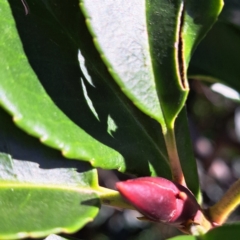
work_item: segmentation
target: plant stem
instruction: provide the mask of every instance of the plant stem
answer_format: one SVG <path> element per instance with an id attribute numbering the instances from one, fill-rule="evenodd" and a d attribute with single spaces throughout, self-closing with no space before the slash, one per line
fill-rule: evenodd
<path id="1" fill-rule="evenodd" d="M 178 154 L 176 143 L 175 135 L 173 127 L 168 127 L 164 133 L 164 137 L 167 149 L 169 160 L 171 170 L 172 174 L 173 181 L 174 181 L 186 187 L 186 183 L 185 180 L 181 166 Z"/>
<path id="2" fill-rule="evenodd" d="M 96 192 L 100 198 L 102 204 L 105 205 L 118 208 L 130 209 L 134 209 L 135 211 L 135 208 L 131 205 L 125 201 L 119 193 L 118 191 L 117 191 L 102 187 L 99 187 L 97 192 Z"/>
<path id="3" fill-rule="evenodd" d="M 228 217 L 240 203 L 240 179 L 239 179 L 232 185 L 224 195 L 216 204 L 209 208 L 209 216 L 212 222 L 214 222 L 219 225 L 225 222 Z"/>

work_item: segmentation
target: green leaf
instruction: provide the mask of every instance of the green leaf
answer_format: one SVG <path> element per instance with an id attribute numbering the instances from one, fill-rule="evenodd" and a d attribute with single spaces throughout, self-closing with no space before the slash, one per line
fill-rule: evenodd
<path id="1" fill-rule="evenodd" d="M 172 126 L 175 119 L 185 102 L 188 91 L 188 86 L 185 74 L 186 66 L 193 49 L 215 20 L 221 8 L 222 1 L 209 1 L 203 5 L 203 0 L 196 4 L 196 1 L 188 1 L 185 7 L 183 1 L 178 0 L 172 1 L 163 0 L 161 1 L 154 1 L 150 0 L 142 1 L 116 1 L 94 2 L 87 0 L 82 0 L 81 5 L 84 13 L 87 19 L 87 24 L 94 38 L 94 42 L 110 72 L 123 91 L 141 111 L 160 122 L 163 128 L 167 126 Z M 199 18 L 200 13 L 205 18 Z"/>
<path id="2" fill-rule="evenodd" d="M 102 144 L 93 138 L 71 121 L 54 103 L 43 88 L 27 59 L 20 40 L 10 8 L 7 1 L 0 2 L 0 8 L 2 15 L 0 22 L 0 29 L 1 33 L 0 40 L 0 104 L 13 116 L 16 124 L 28 133 L 41 139 L 42 143 L 62 151 L 63 155 L 69 158 L 79 159 L 89 161 L 95 166 L 100 166 L 104 168 L 118 168 L 124 170 L 125 166 L 124 159 L 119 153 L 108 147 Z"/>
<path id="3" fill-rule="evenodd" d="M 26 182 L 31 182 L 33 188 L 38 187 L 39 184 L 47 188 L 54 185 L 58 189 L 60 184 L 64 190 L 64 186 L 67 189 L 73 187 L 77 188 L 78 195 L 85 194 L 87 190 L 90 193 L 95 193 L 101 196 L 104 192 L 102 188 L 99 188 L 97 178 L 96 170 L 93 170 L 88 163 L 81 161 L 76 161 L 66 160 L 58 151 L 41 144 L 36 138 L 26 134 L 14 125 L 9 115 L 0 108 L 0 152 L 6 152 L 12 155 L 14 159 L 19 159 L 12 161 L 16 164 L 11 163 L 8 158 L 0 158 L 0 165 L 4 167 L 0 167 L 0 179 L 5 179 L 4 183 L 18 179 L 19 186 L 23 186 Z M 96 204 L 89 202 L 89 208 L 91 204 L 96 211 L 99 204 L 98 198 L 96 198 Z M 87 216 L 83 221 L 88 221 L 89 217 L 93 218 L 95 217 L 88 212 L 88 208 L 85 209 Z M 61 207 L 66 211 L 65 217 L 67 217 L 67 212 L 71 209 L 67 203 L 66 208 L 65 210 L 65 202 Z M 73 220 L 72 224 L 77 221 L 81 222 L 81 218 L 79 215 L 78 218 Z M 61 216 L 58 215 L 58 210 L 51 215 L 59 216 L 60 221 Z M 39 203 L 41 206 L 41 198 L 39 198 Z M 32 216 L 26 215 L 31 220 Z M 59 224 L 62 222 L 58 221 L 55 223 Z M 79 202 L 78 207 L 82 208 Z M 84 192 L 82 193 L 82 188 L 84 188 Z M 44 196 L 44 191 L 41 192 Z M 38 218 L 41 222 L 41 217 Z M 1 233 L 1 227 L 0 229 L 0 235 Z"/>
<path id="4" fill-rule="evenodd" d="M 92 189 L 97 187 L 96 170 L 92 171 L 78 173 L 73 169 L 41 169 L 38 164 L 27 161 L 12 160 L 10 155 L 0 153 L 0 211 L 1 217 L 0 222 L 1 226 L 0 235 L 0 239 L 12 239 L 28 237 L 42 237 L 52 233 L 56 233 L 63 232 L 70 233 L 74 232 L 93 219 L 98 212 L 100 203 L 97 196 Z"/>
<path id="5" fill-rule="evenodd" d="M 201 43 L 198 47 L 192 58 L 188 74 L 191 78 L 213 82 L 221 82 L 235 89 L 239 92 L 240 90 L 240 84 L 239 80 L 240 72 L 239 64 L 240 48 L 240 28 L 232 24 L 220 21 L 218 21 L 213 27 L 206 37 Z"/>
<path id="6" fill-rule="evenodd" d="M 213 240 L 217 239 L 222 240 L 236 239 L 237 238 L 235 237 L 240 235 L 240 224 L 238 223 L 234 223 L 236 224 L 227 224 L 220 227 L 215 228 L 211 230 L 207 233 L 199 238 L 201 240 Z"/>
<path id="7" fill-rule="evenodd" d="M 184 60 L 187 67 L 190 60 L 197 46 L 207 33 L 215 22 L 222 9 L 224 4 L 223 0 L 212 0 L 208 1 L 202 0 L 197 1 L 195 0 L 188 0 L 186 2 L 184 14 L 184 21 L 182 33 L 183 43 L 183 50 Z"/>
<path id="8" fill-rule="evenodd" d="M 158 95 L 156 89 L 156 80 L 150 53 L 149 39 L 147 33 L 147 22 L 153 21 L 146 18 L 145 1 L 107 1 L 99 3 L 85 0 L 81 2 L 82 8 L 86 16 L 89 28 L 94 37 L 94 41 L 98 49 L 110 72 L 117 82 L 123 91 L 133 102 L 139 109 L 165 126 L 163 113 L 158 99 Z M 161 29 L 160 23 L 160 19 L 156 19 L 157 23 L 151 23 L 152 25 L 156 24 L 156 28 Z M 169 46 L 175 40 L 171 33 Z M 153 37 L 160 36 L 153 31 L 155 30 L 150 30 Z M 161 56 L 167 55 L 167 50 L 163 49 Z M 155 10 L 149 9 L 149 18 Z M 165 38 L 160 43 L 162 48 L 168 48 L 163 46 Z M 170 26 L 169 31 L 174 32 L 174 26 Z M 148 7 L 157 8 L 153 3 Z M 167 6 L 162 11 L 168 11 Z M 176 19 L 176 14 L 170 13 Z M 163 18 L 165 22 L 170 19 Z M 153 50 L 159 48 L 156 45 Z M 175 70 L 173 74 L 177 74 Z M 162 10 L 158 8 L 160 12 Z M 171 55 L 169 59 L 173 56 Z"/>

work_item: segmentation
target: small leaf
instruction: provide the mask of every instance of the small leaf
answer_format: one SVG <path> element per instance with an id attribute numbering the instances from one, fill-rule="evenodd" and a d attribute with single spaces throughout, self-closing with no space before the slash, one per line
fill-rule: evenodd
<path id="1" fill-rule="evenodd" d="M 92 189 L 95 187 L 96 180 L 92 181 L 96 176 L 96 171 L 78 173 L 73 169 L 54 169 L 48 170 L 39 168 L 38 164 L 26 161 L 12 160 L 9 155 L 0 153 L 0 212 L 1 216 L 0 223 L 1 227 L 0 232 L 0 239 L 12 239 L 30 237 L 42 237 L 52 233 L 56 233 L 63 232 L 70 233 L 74 232 L 93 219 L 96 215 L 100 204 L 97 196 Z"/>

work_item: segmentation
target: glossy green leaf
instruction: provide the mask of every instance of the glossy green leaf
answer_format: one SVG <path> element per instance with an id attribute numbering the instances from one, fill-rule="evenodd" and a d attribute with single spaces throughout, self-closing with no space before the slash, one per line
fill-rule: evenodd
<path id="1" fill-rule="evenodd" d="M 186 7 L 184 1 L 179 0 L 171 1 L 164 0 L 160 1 L 107 1 L 95 2 L 87 0 L 82 0 L 81 5 L 87 19 L 87 23 L 94 38 L 94 41 L 100 53 L 110 72 L 123 91 L 141 111 L 160 122 L 163 128 L 167 125 L 172 125 L 175 119 L 185 102 L 188 90 L 188 86 L 185 75 L 186 66 L 193 49 L 215 20 L 221 8 L 222 1 L 208 1 L 207 3 L 192 1 L 187 1 Z M 205 17 L 199 17 L 200 14 Z"/>
<path id="2" fill-rule="evenodd" d="M 240 84 L 239 80 L 240 72 L 239 64 L 240 54 L 240 28 L 232 24 L 220 21 L 218 21 L 207 35 L 205 39 L 201 42 L 193 56 L 188 73 L 189 77 L 196 79 L 209 81 L 212 82 L 219 81 L 239 91 L 240 91 Z"/>
<path id="3" fill-rule="evenodd" d="M 97 187 L 96 171 L 91 171 L 78 173 L 73 169 L 41 169 L 38 164 L 28 161 L 12 160 L 10 156 L 2 153 L 1 152 L 0 157 L 0 212 L 1 216 L 0 223 L 1 227 L 0 232 L 0 239 L 12 239 L 28 237 L 41 237 L 53 233 L 63 232 L 70 233 L 74 232 L 93 219 L 98 212 L 99 206 L 99 201 L 97 196 L 92 189 Z"/>
<path id="4" fill-rule="evenodd" d="M 151 60 L 148 38 L 147 21 L 146 12 L 145 1 L 106 1 L 102 2 L 82 1 L 82 8 L 86 16 L 88 25 L 93 35 L 97 47 L 110 72 L 117 82 L 123 91 L 133 102 L 140 110 L 157 120 L 163 125 L 165 124 L 163 113 L 158 99 L 158 95 L 156 89 L 156 82 L 154 74 L 153 64 Z M 169 44 L 173 43 L 174 33 L 169 36 L 171 40 Z M 161 56 L 167 55 L 166 50 L 163 48 Z M 157 8 L 154 4 L 149 4 L 149 8 Z M 176 14 L 170 12 L 173 16 L 173 21 L 177 18 Z M 169 21 L 166 13 L 164 21 Z M 163 11 L 169 12 L 166 5 Z M 159 22 L 159 19 L 156 19 L 157 23 L 151 23 L 153 26 Z M 171 32 L 176 32 L 173 31 L 176 26 L 172 26 Z M 149 16 L 154 10 L 149 9 Z M 152 31 L 152 36 L 156 38 L 159 34 L 154 35 Z M 163 45 L 164 40 L 159 44 Z M 158 24 L 158 27 L 162 31 Z"/>
<path id="5" fill-rule="evenodd" d="M 14 120 L 16 124 L 30 134 L 39 138 L 45 144 L 54 148 L 61 150 L 65 157 L 90 161 L 95 166 L 100 166 L 106 168 L 120 168 L 125 169 L 124 159 L 121 155 L 112 149 L 102 144 L 93 138 L 71 121 L 67 116 L 63 114 L 46 93 L 29 63 L 22 46 L 11 12 L 9 5 L 7 1 L 1 1 L 0 8 L 2 15 L 0 22 L 0 29 L 1 33 L 0 40 L 0 104 L 10 113 L 14 116 Z"/>

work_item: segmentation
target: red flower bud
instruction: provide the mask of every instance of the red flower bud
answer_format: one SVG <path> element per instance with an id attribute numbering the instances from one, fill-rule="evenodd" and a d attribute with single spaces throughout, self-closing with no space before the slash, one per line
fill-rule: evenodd
<path id="1" fill-rule="evenodd" d="M 123 197 L 148 219 L 154 221 L 158 221 L 174 225 L 177 227 L 181 227 L 186 224 L 189 220 L 193 220 L 200 207 L 195 198 L 189 190 L 181 185 L 160 177 L 144 177 L 117 183 L 116 187 Z"/>

